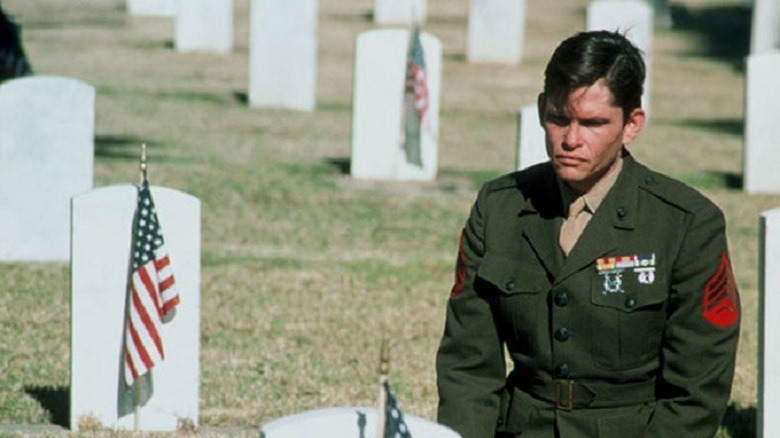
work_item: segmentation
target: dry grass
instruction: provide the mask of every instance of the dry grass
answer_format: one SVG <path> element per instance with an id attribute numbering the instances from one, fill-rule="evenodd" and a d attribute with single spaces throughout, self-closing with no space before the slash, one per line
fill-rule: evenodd
<path id="1" fill-rule="evenodd" d="M 189 192 L 203 201 L 201 424 L 253 427 L 280 416 L 321 406 L 374 404 L 380 338 L 392 339 L 391 381 L 405 411 L 429 418 L 435 416 L 434 354 L 441 332 L 457 237 L 479 182 L 512 169 L 515 161 L 515 112 L 536 99 L 546 58 L 559 40 L 584 26 L 585 0 L 530 0 L 524 63 L 516 67 L 465 64 L 466 0 L 431 1 L 426 30 L 444 40 L 444 68 L 440 144 L 440 182 L 438 187 L 404 191 L 364 189 L 349 183 L 338 164 L 349 158 L 354 40 L 359 33 L 371 29 L 372 0 L 320 0 L 318 106 L 312 113 L 248 109 L 241 98 L 248 86 L 248 0 L 235 0 L 235 49 L 231 55 L 177 54 L 172 48 L 173 25 L 170 19 L 127 17 L 121 0 L 3 0 L 3 6 L 23 24 L 26 48 L 37 73 L 80 78 L 97 88 L 95 186 L 137 181 L 137 148 L 142 141 L 149 144 L 151 182 Z M 652 123 L 632 148 L 640 160 L 696 186 L 719 203 L 727 215 L 734 264 L 743 299 L 744 320 L 729 424 L 732 437 L 749 428 L 756 395 L 758 213 L 780 204 L 779 196 L 747 196 L 731 184 L 741 172 L 746 11 L 741 0 L 682 0 L 673 3 L 679 27 L 656 31 L 653 60 Z M 67 408 L 55 401 L 67 400 L 69 343 L 68 266 L 56 264 L 0 264 L 4 297 L 0 309 L 0 423 L 67 423 Z"/>

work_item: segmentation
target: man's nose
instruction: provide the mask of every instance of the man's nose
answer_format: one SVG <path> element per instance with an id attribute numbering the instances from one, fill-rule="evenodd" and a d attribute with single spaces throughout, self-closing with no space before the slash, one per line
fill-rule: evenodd
<path id="1" fill-rule="evenodd" d="M 569 149 L 574 149 L 580 147 L 582 144 L 581 128 L 578 124 L 574 123 L 570 123 L 566 128 L 564 133 L 563 140 L 563 147 Z"/>

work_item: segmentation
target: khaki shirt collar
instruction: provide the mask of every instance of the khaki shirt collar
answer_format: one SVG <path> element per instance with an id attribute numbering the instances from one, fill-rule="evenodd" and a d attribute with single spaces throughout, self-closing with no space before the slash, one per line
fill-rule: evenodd
<path id="1" fill-rule="evenodd" d="M 594 214 L 610 190 L 614 185 L 623 167 L 623 158 L 621 153 L 617 159 L 614 167 L 604 178 L 599 181 L 586 193 L 583 196 L 585 200 L 586 209 L 589 213 Z M 557 178 L 563 204 L 564 215 L 568 217 L 568 211 L 570 204 L 579 196 L 574 192 L 563 182 Z"/>

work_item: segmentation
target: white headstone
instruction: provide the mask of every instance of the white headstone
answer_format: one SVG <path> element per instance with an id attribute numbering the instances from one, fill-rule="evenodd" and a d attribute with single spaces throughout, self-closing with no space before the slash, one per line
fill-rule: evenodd
<path id="1" fill-rule="evenodd" d="M 126 7 L 129 14 L 137 16 L 150 16 L 171 17 L 175 15 L 179 0 L 126 0 Z"/>
<path id="2" fill-rule="evenodd" d="M 780 361 L 780 324 L 777 315 L 780 310 L 780 207 L 763 213 L 760 218 L 761 247 L 759 265 L 759 305 L 758 382 L 757 437 L 772 437 L 780 435 L 780 417 L 776 413 L 780 407 L 780 376 L 776 371 Z"/>
<path id="3" fill-rule="evenodd" d="M 776 0 L 754 0 L 751 33 L 751 49 L 750 53 L 754 55 L 759 54 L 780 51 L 780 1 Z"/>
<path id="4" fill-rule="evenodd" d="M 543 128 L 540 123 L 538 109 L 537 105 L 529 105 L 521 108 L 518 113 L 517 128 L 517 155 L 516 166 L 517 170 L 521 170 L 542 162 L 548 161 L 549 158 L 546 151 L 545 138 L 545 133 Z"/>
<path id="5" fill-rule="evenodd" d="M 205 51 L 207 52 L 228 53 L 232 50 L 233 40 L 233 0 L 183 0 L 179 5 L 175 23 L 176 31 L 176 47 L 179 52 Z"/>
<path id="6" fill-rule="evenodd" d="M 403 29 L 385 29 L 365 32 L 357 37 L 353 100 L 351 174 L 356 179 L 401 181 L 405 180 L 430 181 L 436 179 L 438 156 L 439 98 L 440 94 L 442 46 L 440 39 L 426 33 L 420 34 L 425 60 L 429 101 L 426 126 L 422 131 L 421 153 L 422 167 L 408 162 L 403 147 L 402 121 L 408 45 L 411 32 Z"/>
<path id="7" fill-rule="evenodd" d="M 526 0 L 470 0 L 468 20 L 468 36 L 467 57 L 469 62 L 487 62 L 511 64 L 516 64 L 521 60 L 523 53 L 526 6 Z"/>
<path id="8" fill-rule="evenodd" d="M 307 438 L 311 437 L 328 438 L 361 437 L 366 438 L 376 438 L 377 426 L 377 415 L 376 408 L 370 407 L 332 407 L 312 410 L 278 419 L 262 426 L 260 433 L 260 438 Z M 461 438 L 458 433 L 447 427 L 432 421 L 403 412 L 403 417 L 412 437 L 431 438 Z"/>
<path id="9" fill-rule="evenodd" d="M 777 116 L 778 102 L 780 102 L 780 52 L 776 53 L 752 55 L 747 58 L 745 133 L 743 184 L 744 190 L 750 193 L 780 193 L 780 174 L 777 169 L 780 158 L 780 148 L 777 143 L 780 132 Z"/>
<path id="10" fill-rule="evenodd" d="M 652 7 L 643 0 L 597 0 L 589 3 L 587 10 L 587 31 L 600 30 L 617 31 L 624 34 L 630 41 L 642 51 L 646 66 L 646 77 L 644 85 L 643 106 L 649 117 L 650 111 L 652 56 L 653 18 L 654 14 Z"/>
<path id="11" fill-rule="evenodd" d="M 283 108 L 308 111 L 316 107 L 317 53 L 317 37 L 318 5 L 317 0 L 251 0 L 250 37 L 250 56 L 249 103 L 251 107 Z"/>
<path id="12" fill-rule="evenodd" d="M 427 17 L 427 0 L 375 0 L 374 7 L 374 21 L 378 24 L 420 24 L 425 22 Z"/>
<path id="13" fill-rule="evenodd" d="M 122 359 L 133 220 L 137 199 L 137 186 L 118 185 L 96 189 L 73 198 L 72 202 L 71 321 L 71 357 L 70 418 L 71 430 L 78 431 L 81 422 L 97 421 L 104 427 L 117 430 L 130 430 L 134 429 L 133 392 L 125 389 L 122 371 Z M 139 411 L 139 428 L 143 431 L 175 431 L 179 420 L 190 420 L 194 426 L 198 426 L 200 330 L 200 200 L 174 189 L 152 186 L 151 190 L 180 297 L 180 303 L 172 320 L 162 325 L 165 360 L 155 365 L 151 372 L 151 382 L 145 378 L 138 379 L 144 383 L 143 399 L 148 399 Z M 153 389 L 149 395 L 149 382 Z"/>
<path id="14" fill-rule="evenodd" d="M 0 87 L 0 206 L 0 261 L 67 261 L 70 255 L 69 228 L 69 204 L 71 196 L 90 190 L 93 184 L 95 92 L 93 87 L 75 79 L 46 76 L 31 76 L 4 82 Z"/>

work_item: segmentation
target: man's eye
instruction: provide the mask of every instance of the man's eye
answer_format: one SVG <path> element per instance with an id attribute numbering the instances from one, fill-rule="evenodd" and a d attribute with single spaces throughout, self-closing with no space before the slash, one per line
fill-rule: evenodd
<path id="1" fill-rule="evenodd" d="M 608 122 L 601 120 L 586 120 L 581 122 L 582 125 L 588 127 L 597 127 L 605 125 Z"/>
<path id="2" fill-rule="evenodd" d="M 553 124 L 557 126 L 565 126 L 569 124 L 569 120 L 567 118 L 559 116 L 549 115 L 546 118 L 547 122 Z"/>

